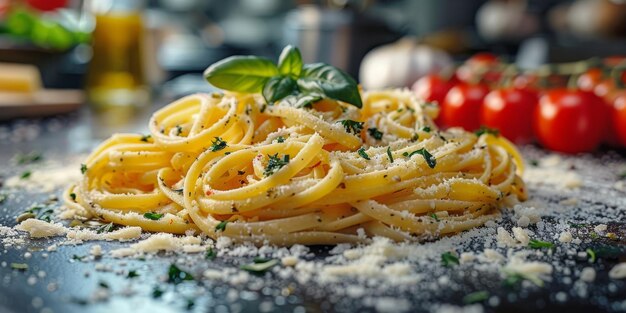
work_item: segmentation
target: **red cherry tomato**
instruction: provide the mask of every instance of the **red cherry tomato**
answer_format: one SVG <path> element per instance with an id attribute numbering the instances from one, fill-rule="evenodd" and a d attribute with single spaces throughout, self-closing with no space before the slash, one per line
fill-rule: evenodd
<path id="1" fill-rule="evenodd" d="M 480 52 L 475 54 L 466 61 L 466 63 L 475 64 L 480 64 L 491 65 L 499 63 L 499 58 L 494 54 L 487 52 Z"/>
<path id="2" fill-rule="evenodd" d="M 480 128 L 480 113 L 483 100 L 489 90 L 487 86 L 483 84 L 473 84 L 461 83 L 450 89 L 443 102 L 441 109 L 441 113 L 442 123 L 448 127 L 462 127 L 467 130 L 472 131 Z"/>
<path id="3" fill-rule="evenodd" d="M 481 114 L 481 123 L 490 128 L 498 129 L 503 136 L 516 143 L 529 143 L 533 137 L 532 122 L 534 111 L 538 102 L 538 97 L 536 93 L 526 89 L 506 88 L 491 91 L 484 99 Z"/>
<path id="4" fill-rule="evenodd" d="M 608 107 L 604 101 L 593 93 L 578 90 L 554 89 L 543 95 L 535 112 L 535 133 L 543 146 L 552 150 L 567 153 L 577 153 L 593 151 L 601 142 L 605 133 L 608 117 Z"/>
<path id="5" fill-rule="evenodd" d="M 601 69 L 597 68 L 592 68 L 587 71 L 578 77 L 577 85 L 581 90 L 586 91 L 593 91 L 596 86 L 603 80 L 603 74 Z"/>
<path id="6" fill-rule="evenodd" d="M 614 98 L 612 107 L 611 108 L 611 119 L 613 138 L 615 138 L 618 144 L 622 146 L 622 147 L 626 147 L 626 90 L 622 90 L 617 92 Z"/>
<path id="7" fill-rule="evenodd" d="M 430 102 L 436 102 L 440 107 L 444 100 L 446 95 L 451 88 L 456 84 L 446 80 L 437 75 L 433 74 L 428 75 L 423 77 L 417 81 L 413 84 L 412 89 L 418 98 Z M 440 113 L 435 122 L 440 125 L 441 119 L 441 115 Z"/>
<path id="8" fill-rule="evenodd" d="M 27 3 L 32 7 L 41 11 L 53 11 L 59 8 L 65 7 L 66 6 L 68 1 L 66 0 L 27 0 Z"/>

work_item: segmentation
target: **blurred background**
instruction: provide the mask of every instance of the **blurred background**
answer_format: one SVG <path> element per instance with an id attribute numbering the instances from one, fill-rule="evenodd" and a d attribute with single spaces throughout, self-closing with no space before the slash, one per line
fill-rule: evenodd
<path id="1" fill-rule="evenodd" d="M 106 123 L 122 123 L 143 110 L 151 111 L 173 99 L 190 93 L 213 90 L 200 75 L 212 63 L 233 54 L 255 54 L 275 59 L 287 43 L 299 46 L 306 63 L 322 61 L 343 69 L 358 79 L 364 88 L 411 87 L 419 78 L 435 73 L 444 77 L 469 81 L 475 64 L 486 64 L 497 58 L 499 72 L 514 65 L 516 75 L 528 71 L 541 71 L 551 64 L 580 61 L 576 67 L 581 73 L 595 65 L 621 61 L 617 56 L 626 55 L 626 0 L 329 0 L 325 1 L 251 0 L 217 1 L 213 0 L 0 0 L 0 121 L 76 111 L 79 107 L 104 114 Z M 474 55 L 474 65 L 466 61 Z M 490 78 L 483 69 L 482 78 Z"/>

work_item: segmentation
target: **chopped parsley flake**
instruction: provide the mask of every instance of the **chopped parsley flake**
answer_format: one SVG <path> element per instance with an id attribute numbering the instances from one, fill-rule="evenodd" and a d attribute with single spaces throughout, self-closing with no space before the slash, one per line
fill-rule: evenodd
<path id="1" fill-rule="evenodd" d="M 86 173 L 88 169 L 86 165 L 87 164 L 81 164 L 81 168 L 80 169 L 82 174 L 85 174 Z"/>
<path id="2" fill-rule="evenodd" d="M 178 268 L 175 264 L 171 264 L 168 271 L 168 282 L 176 285 L 186 281 L 194 280 L 194 277 L 189 273 Z"/>
<path id="3" fill-rule="evenodd" d="M 212 144 L 209 149 L 210 151 L 214 152 L 222 150 L 227 147 L 227 144 L 222 138 L 218 137 L 214 137 L 215 140 L 212 141 Z"/>
<path id="4" fill-rule="evenodd" d="M 372 128 L 368 128 L 367 130 L 370 136 L 375 139 L 377 140 L 381 140 L 384 134 L 375 127 Z"/>
<path id="5" fill-rule="evenodd" d="M 422 127 L 422 131 L 427 132 L 427 133 L 431 132 L 432 128 L 431 130 L 431 127 L 427 126 L 423 126 L 425 127 Z"/>
<path id="6" fill-rule="evenodd" d="M 105 289 L 109 289 L 110 288 L 108 284 L 107 283 L 103 281 L 99 281 L 98 284 L 98 286 Z"/>
<path id="7" fill-rule="evenodd" d="M 112 223 L 108 223 L 100 226 L 96 229 L 97 234 L 111 232 L 117 228 L 117 226 L 116 225 Z"/>
<path id="8" fill-rule="evenodd" d="M 465 297 L 464 295 L 463 302 L 466 304 L 472 304 L 481 302 L 486 300 L 490 297 L 489 292 L 485 291 L 478 291 L 466 295 Z"/>
<path id="9" fill-rule="evenodd" d="M 481 136 L 484 134 L 490 134 L 494 136 L 498 137 L 500 133 L 499 130 L 495 129 L 488 128 L 484 126 L 481 126 L 479 129 L 474 132 L 476 136 L 480 137 Z"/>
<path id="10" fill-rule="evenodd" d="M 362 146 L 361 148 L 357 150 L 357 153 L 362 157 L 367 160 L 370 160 L 370 158 L 368 154 L 366 153 L 364 148 Z"/>
<path id="11" fill-rule="evenodd" d="M 27 270 L 29 266 L 25 263 L 11 263 L 10 265 L 11 269 L 13 269 L 23 271 Z"/>
<path id="12" fill-rule="evenodd" d="M 164 293 L 163 289 L 162 291 L 158 286 L 155 286 L 152 292 L 152 297 L 155 299 L 160 298 Z"/>
<path id="13" fill-rule="evenodd" d="M 215 230 L 216 231 L 223 231 L 221 232 L 225 231 L 228 221 L 222 221 L 216 225 Z"/>
<path id="14" fill-rule="evenodd" d="M 205 257 L 205 259 L 210 260 L 212 260 L 216 258 L 217 256 L 217 252 L 210 247 L 206 250 Z"/>
<path id="15" fill-rule="evenodd" d="M 279 143 L 283 143 L 285 140 L 286 139 L 282 136 L 280 136 L 276 138 L 276 141 Z"/>
<path id="16" fill-rule="evenodd" d="M 419 154 L 423 156 L 427 164 L 430 168 L 434 168 L 436 165 L 436 160 L 431 153 L 429 153 L 425 148 L 421 148 L 417 150 L 410 153 L 406 152 L 403 153 L 404 156 L 410 158 L 415 154 Z"/>
<path id="17" fill-rule="evenodd" d="M 51 222 L 53 213 L 54 213 L 54 210 L 49 207 L 45 207 L 36 205 L 31 207 L 26 210 L 21 214 L 19 218 L 23 220 L 31 218 L 35 218 L 43 221 L 50 222 Z"/>
<path id="18" fill-rule="evenodd" d="M 443 266 L 447 267 L 451 267 L 454 265 L 460 265 L 459 258 L 451 252 L 446 252 L 442 254 L 441 255 L 441 261 Z"/>
<path id="19" fill-rule="evenodd" d="M 360 133 L 363 128 L 363 122 L 359 122 L 351 120 L 341 120 L 343 121 L 339 121 L 348 133 L 351 133 L 357 135 Z"/>
<path id="20" fill-rule="evenodd" d="M 278 260 L 275 259 L 271 260 L 265 260 L 255 259 L 254 263 L 243 265 L 242 264 L 241 269 L 250 272 L 254 273 L 261 274 L 265 272 L 277 264 L 278 264 Z"/>
<path id="21" fill-rule="evenodd" d="M 538 167 L 539 165 L 539 161 L 535 159 L 531 159 L 530 161 L 529 159 L 529 164 L 534 167 Z"/>
<path id="22" fill-rule="evenodd" d="M 20 175 L 20 179 L 27 179 L 31 176 L 32 172 L 28 170 L 21 173 L 23 174 Z"/>
<path id="23" fill-rule="evenodd" d="M 36 152 L 33 152 L 25 154 L 20 154 L 16 155 L 16 162 L 20 165 L 22 165 L 34 163 L 41 161 L 43 158 L 42 154 Z"/>
<path id="24" fill-rule="evenodd" d="M 140 141 L 144 142 L 148 142 L 149 140 L 150 138 L 151 140 L 151 135 L 143 135 L 140 139 Z"/>
<path id="25" fill-rule="evenodd" d="M 74 201 L 76 201 L 76 194 L 74 193 L 71 193 L 69 194 L 70 198 Z"/>
<path id="26" fill-rule="evenodd" d="M 522 281 L 527 280 L 531 281 L 531 282 L 540 287 L 543 287 L 543 281 L 537 277 L 533 275 L 525 275 L 520 273 L 514 272 L 507 272 L 506 274 L 507 276 L 503 282 L 503 284 L 507 286 L 512 287 L 519 285 Z"/>
<path id="27" fill-rule="evenodd" d="M 388 147 L 386 153 L 387 151 L 387 155 L 389 159 L 390 163 L 393 163 L 394 161 L 390 148 L 391 147 Z"/>
<path id="28" fill-rule="evenodd" d="M 595 262 L 597 258 L 596 254 L 594 250 L 590 248 L 586 249 L 586 252 L 589 257 L 589 261 L 592 263 L 594 263 Z"/>
<path id="29" fill-rule="evenodd" d="M 177 125 L 176 128 L 176 136 L 180 136 L 181 135 L 183 130 L 181 126 L 179 125 Z"/>
<path id="30" fill-rule="evenodd" d="M 536 249 L 546 248 L 551 249 L 555 247 L 555 244 L 550 242 L 543 241 L 532 239 L 531 239 L 528 246 L 531 248 Z"/>
<path id="31" fill-rule="evenodd" d="M 440 221 L 436 213 L 432 213 L 431 212 L 430 217 L 434 219 L 438 222 Z"/>
<path id="32" fill-rule="evenodd" d="M 147 212 L 143 214 L 144 218 L 146 218 L 152 220 L 158 220 L 162 218 L 165 215 L 161 213 Z"/>
<path id="33" fill-rule="evenodd" d="M 141 276 L 135 271 L 137 270 L 130 270 L 127 275 L 127 278 L 131 278 L 129 279 L 135 278 Z"/>
<path id="34" fill-rule="evenodd" d="M 277 153 L 273 155 L 268 155 L 269 159 L 268 163 L 264 171 L 265 178 L 266 177 L 270 176 L 289 163 L 290 157 L 288 154 L 283 155 L 283 158 L 278 157 L 278 153 Z"/>

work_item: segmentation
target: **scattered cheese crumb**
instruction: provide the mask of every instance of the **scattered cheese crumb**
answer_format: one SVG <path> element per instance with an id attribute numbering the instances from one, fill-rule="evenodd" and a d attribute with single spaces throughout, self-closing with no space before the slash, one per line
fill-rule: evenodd
<path id="1" fill-rule="evenodd" d="M 594 231 L 597 233 L 601 233 L 606 231 L 607 229 L 607 225 L 605 224 L 599 224 L 594 227 Z"/>
<path id="2" fill-rule="evenodd" d="M 90 254 L 95 257 L 100 257 L 102 254 L 102 249 L 100 245 L 93 245 L 90 250 Z"/>
<path id="3" fill-rule="evenodd" d="M 527 246 L 530 240 L 530 238 L 527 231 L 519 227 L 513 227 L 513 229 L 512 230 L 516 240 L 520 242 L 523 246 Z"/>
<path id="4" fill-rule="evenodd" d="M 204 247 L 195 249 L 201 245 L 202 241 L 199 237 L 190 236 L 180 237 L 176 237 L 168 233 L 157 233 L 144 240 L 143 240 L 131 245 L 127 248 L 123 248 L 111 251 L 111 255 L 114 257 L 121 257 L 133 255 L 141 253 L 154 253 L 160 251 L 177 251 L 196 252 L 205 251 Z"/>
<path id="5" fill-rule="evenodd" d="M 66 234 L 67 230 L 62 224 L 58 223 L 51 223 L 36 219 L 32 218 L 24 221 L 15 227 L 17 228 L 15 229 L 28 232 L 31 238 L 38 238 L 60 236 Z"/>
<path id="6" fill-rule="evenodd" d="M 79 241 L 102 240 L 110 241 L 115 240 L 124 241 L 133 240 L 139 238 L 141 235 L 142 230 L 141 227 L 133 226 L 131 227 L 125 227 L 111 232 L 99 233 L 92 230 L 87 229 L 71 230 L 67 233 L 67 238 Z"/>
<path id="7" fill-rule="evenodd" d="M 609 272 L 609 278 L 614 279 L 622 279 L 626 278 L 626 262 L 622 262 L 613 267 Z"/>
<path id="8" fill-rule="evenodd" d="M 294 256 L 286 256 L 281 259 L 281 263 L 285 266 L 293 267 L 294 266 L 298 263 L 298 258 Z"/>
<path id="9" fill-rule="evenodd" d="M 559 242 L 564 243 L 568 243 L 572 242 L 573 238 L 571 233 L 568 231 L 564 231 L 559 234 L 559 239 L 558 237 Z"/>
<path id="10" fill-rule="evenodd" d="M 585 282 L 589 282 L 589 283 L 594 281 L 596 277 L 596 273 L 593 267 L 586 267 L 584 268 L 583 268 L 580 275 L 580 279 Z"/>
<path id="11" fill-rule="evenodd" d="M 516 241 L 513 238 L 508 231 L 507 231 L 502 227 L 498 227 L 497 229 L 497 233 L 496 238 L 498 246 L 503 247 L 512 247 L 516 245 Z"/>

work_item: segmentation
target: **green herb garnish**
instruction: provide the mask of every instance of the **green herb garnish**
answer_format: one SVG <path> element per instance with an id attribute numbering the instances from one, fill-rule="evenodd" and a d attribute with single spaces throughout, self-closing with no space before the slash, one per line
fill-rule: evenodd
<path id="1" fill-rule="evenodd" d="M 226 227 L 228 223 L 228 221 L 222 221 L 216 225 L 215 230 L 216 231 L 223 231 L 221 232 L 225 231 Z"/>
<path id="2" fill-rule="evenodd" d="M 288 104 L 298 107 L 304 107 L 323 98 L 328 98 L 348 103 L 360 108 L 362 103 L 357 83 L 354 79 L 341 70 L 327 64 L 319 63 L 303 65 L 301 53 L 297 48 L 289 45 L 284 48 L 279 58 L 277 65 L 268 59 L 256 56 L 232 56 L 211 65 L 204 73 L 205 79 L 214 86 L 226 90 L 247 93 L 261 93 L 267 102 L 271 104 L 282 99 Z"/>
<path id="3" fill-rule="evenodd" d="M 476 136 L 480 137 L 481 136 L 484 134 L 490 134 L 497 137 L 500 133 L 499 130 L 495 129 L 488 128 L 484 126 L 481 126 L 479 129 L 474 132 Z"/>
<path id="4" fill-rule="evenodd" d="M 0 192 L 0 204 L 6 201 L 7 197 L 8 197 L 7 194 L 2 192 L 1 194 Z"/>
<path id="5" fill-rule="evenodd" d="M 489 292 L 485 291 L 478 291 L 476 292 L 470 293 L 463 297 L 463 302 L 466 304 L 472 304 L 481 302 L 486 300 L 490 297 Z"/>
<path id="6" fill-rule="evenodd" d="M 54 211 L 53 208 L 36 205 L 25 210 L 21 216 L 26 216 L 21 219 L 35 218 L 43 221 L 50 222 L 51 222 Z"/>
<path id="7" fill-rule="evenodd" d="M 388 147 L 386 153 L 387 151 L 387 155 L 391 164 L 392 163 L 394 162 L 394 159 L 391 152 L 390 147 Z"/>
<path id="8" fill-rule="evenodd" d="M 543 287 L 544 284 L 542 280 L 537 277 L 533 275 L 525 275 L 520 273 L 514 272 L 505 272 L 507 276 L 506 277 L 503 282 L 504 285 L 509 287 L 513 287 L 520 284 L 522 281 L 527 280 L 535 284 L 536 286 Z"/>
<path id="9" fill-rule="evenodd" d="M 165 214 L 159 213 L 151 212 L 147 212 L 143 214 L 144 218 L 146 218 L 152 220 L 157 220 L 161 219 L 164 215 Z"/>
<path id="10" fill-rule="evenodd" d="M 451 252 L 446 252 L 442 254 L 441 255 L 441 261 L 443 266 L 447 267 L 451 267 L 454 265 L 460 265 L 459 258 Z"/>
<path id="11" fill-rule="evenodd" d="M 427 132 L 427 133 L 431 132 L 431 127 L 427 126 L 423 126 L 425 127 L 422 127 L 422 131 Z"/>
<path id="12" fill-rule="evenodd" d="M 530 161 L 529 159 L 529 164 L 534 167 L 538 167 L 539 165 L 539 161 L 535 159 L 531 159 Z"/>
<path id="13" fill-rule="evenodd" d="M 361 157 L 367 160 L 370 160 L 370 158 L 368 154 L 366 153 L 364 148 L 362 147 L 358 149 L 357 152 Z"/>
<path id="14" fill-rule="evenodd" d="M 212 260 L 216 258 L 217 256 L 217 252 L 210 247 L 206 250 L 205 257 L 205 259 L 210 260 Z"/>
<path id="15" fill-rule="evenodd" d="M 22 165 L 34 163 L 41 161 L 43 158 L 42 154 L 35 152 L 29 152 L 31 153 L 23 154 L 19 154 L 15 156 L 17 164 Z"/>
<path id="16" fill-rule="evenodd" d="M 434 168 L 436 165 L 436 160 L 433 156 L 433 155 L 428 152 L 425 148 L 421 148 L 419 149 L 414 151 L 410 153 L 406 152 L 403 153 L 403 156 L 410 158 L 415 154 L 419 154 L 423 156 L 427 164 L 430 168 Z"/>
<path id="17" fill-rule="evenodd" d="M 214 137 L 215 140 L 212 141 L 212 144 L 209 149 L 210 151 L 215 152 L 223 149 L 227 147 L 227 143 L 219 137 Z"/>
<path id="18" fill-rule="evenodd" d="M 72 200 L 75 201 L 76 201 L 76 193 L 70 193 L 69 195 Z"/>
<path id="19" fill-rule="evenodd" d="M 99 287 L 106 289 L 110 289 L 109 285 L 105 282 L 103 281 L 99 281 L 98 284 Z"/>
<path id="20" fill-rule="evenodd" d="M 19 270 L 21 271 L 25 271 L 29 268 L 28 264 L 24 263 L 11 263 L 10 265 L 11 269 Z"/>
<path id="21" fill-rule="evenodd" d="M 359 122 L 352 120 L 343 120 L 339 121 L 348 133 L 351 133 L 357 135 L 360 133 L 363 128 L 363 122 Z"/>
<path id="22" fill-rule="evenodd" d="M 286 139 L 282 136 L 280 136 L 276 138 L 276 141 L 279 143 L 283 143 L 285 140 Z"/>
<path id="23" fill-rule="evenodd" d="M 162 291 L 158 286 L 153 287 L 152 296 L 155 299 L 160 298 L 164 293 L 163 289 Z"/>
<path id="24" fill-rule="evenodd" d="M 171 264 L 168 271 L 168 282 L 176 285 L 186 281 L 194 280 L 194 277 L 189 273 L 178 268 L 175 264 Z"/>
<path id="25" fill-rule="evenodd" d="M 176 136 L 180 136 L 182 134 L 183 130 L 182 126 L 178 125 L 174 126 L 176 127 Z"/>
<path id="26" fill-rule="evenodd" d="M 86 173 L 88 169 L 86 165 L 87 164 L 81 164 L 81 168 L 80 169 L 82 174 L 85 174 Z"/>
<path id="27" fill-rule="evenodd" d="M 186 301 L 186 310 L 192 310 L 195 305 L 195 301 L 193 299 L 189 298 Z"/>
<path id="28" fill-rule="evenodd" d="M 555 247 L 555 244 L 553 243 L 539 240 L 531 239 L 529 242 L 528 246 L 531 248 L 535 249 L 539 249 L 546 248 L 551 249 Z"/>
<path id="29" fill-rule="evenodd" d="M 32 172 L 29 170 L 22 172 L 21 176 L 20 174 L 20 179 L 27 179 L 31 176 Z"/>
<path id="30" fill-rule="evenodd" d="M 278 264 L 278 260 L 274 259 L 272 260 L 264 260 L 264 262 L 261 262 L 261 260 L 257 260 L 254 262 L 250 264 L 243 265 L 242 264 L 241 269 L 250 272 L 260 274 L 265 272 L 269 269 L 277 264 Z"/>
<path id="31" fill-rule="evenodd" d="M 151 135 L 149 134 L 147 135 L 142 135 L 142 138 L 141 136 L 140 141 L 144 142 L 148 142 L 149 140 L 150 138 L 151 140 Z"/>
<path id="32" fill-rule="evenodd" d="M 72 260 L 81 261 L 83 261 L 84 258 L 86 258 L 86 256 L 80 256 L 75 254 L 73 255 L 72 256 Z"/>
<path id="33" fill-rule="evenodd" d="M 283 155 L 283 158 L 278 157 L 278 153 L 277 153 L 273 155 L 268 155 L 269 158 L 268 163 L 264 171 L 264 175 L 267 177 L 270 176 L 280 169 L 285 166 L 289 163 L 290 157 L 288 154 Z"/>
<path id="34" fill-rule="evenodd" d="M 430 216 L 431 218 L 436 219 L 434 220 L 438 222 L 440 221 L 439 218 L 436 213 L 431 213 Z"/>
<path id="35" fill-rule="evenodd" d="M 131 278 L 129 279 L 135 278 L 141 276 L 135 271 L 137 270 L 130 270 L 127 275 L 127 278 Z"/>
<path id="36" fill-rule="evenodd" d="M 96 229 L 96 233 L 100 234 L 101 233 L 105 233 L 112 232 L 116 227 L 116 225 L 112 223 L 108 223 L 100 226 Z"/>
<path id="37" fill-rule="evenodd" d="M 587 251 L 586 252 L 589 257 L 589 261 L 592 263 L 594 263 L 596 260 L 597 259 L 596 252 L 590 248 L 589 248 L 585 250 Z"/>
<path id="38" fill-rule="evenodd" d="M 370 136 L 375 139 L 377 140 L 381 140 L 384 134 L 375 127 L 372 128 L 368 128 L 367 130 Z"/>

